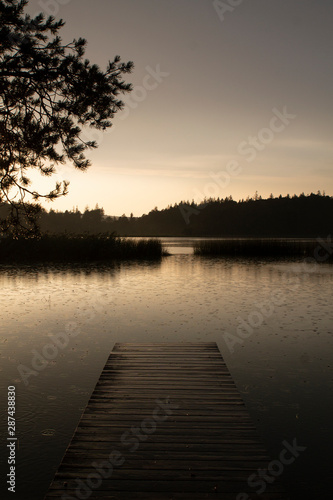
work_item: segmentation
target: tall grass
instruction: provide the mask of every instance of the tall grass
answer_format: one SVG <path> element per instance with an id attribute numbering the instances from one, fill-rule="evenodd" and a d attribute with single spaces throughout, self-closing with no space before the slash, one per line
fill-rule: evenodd
<path id="1" fill-rule="evenodd" d="M 222 239 L 220 240 L 205 240 L 196 242 L 194 246 L 194 254 L 200 256 L 226 256 L 257 257 L 269 257 L 282 258 L 287 257 L 304 258 L 313 257 L 320 261 L 324 262 L 333 261 L 332 256 L 328 254 L 326 250 L 320 246 L 318 242 L 314 240 L 261 239 Z"/>
<path id="2" fill-rule="evenodd" d="M 0 263 L 60 262 L 65 263 L 73 263 L 106 261 L 119 260 L 131 260 L 135 259 L 146 260 L 160 259 L 163 254 L 162 245 L 160 241 L 156 239 L 140 240 L 138 241 L 117 237 L 111 234 L 87 235 L 80 236 L 63 234 L 65 235 L 44 235 L 39 238 L 21 238 L 15 239 L 11 237 L 4 237 L 0 239 Z"/>

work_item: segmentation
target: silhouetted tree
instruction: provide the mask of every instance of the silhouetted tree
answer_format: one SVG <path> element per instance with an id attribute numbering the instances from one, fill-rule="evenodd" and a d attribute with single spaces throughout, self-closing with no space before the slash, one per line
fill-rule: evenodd
<path id="1" fill-rule="evenodd" d="M 0 229 L 5 231 L 12 227 L 17 232 L 36 231 L 36 216 L 40 208 L 37 202 L 41 197 L 52 200 L 67 193 L 68 182 L 56 183 L 54 189 L 44 195 L 31 188 L 28 170 L 32 168 L 37 169 L 42 175 L 49 176 L 54 172 L 57 164 L 70 160 L 77 169 L 84 170 L 91 164 L 85 155 L 85 150 L 97 147 L 97 143 L 84 133 L 83 127 L 87 126 L 104 131 L 110 126 L 115 113 L 124 106 L 118 94 L 130 91 L 132 86 L 124 82 L 123 75 L 132 71 L 133 62 L 123 63 L 117 55 L 104 72 L 84 58 L 86 41 L 81 38 L 64 45 L 58 33 L 65 23 L 61 19 L 57 21 L 51 16 L 46 19 L 42 13 L 33 18 L 23 12 L 29 0 L 0 0 L 0 204 L 6 204 L 10 209 L 2 221 Z"/>

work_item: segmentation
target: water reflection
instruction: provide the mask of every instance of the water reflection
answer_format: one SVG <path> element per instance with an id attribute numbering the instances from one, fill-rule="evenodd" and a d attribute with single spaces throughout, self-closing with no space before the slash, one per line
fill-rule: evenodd
<path id="1" fill-rule="evenodd" d="M 328 477 L 332 439 L 331 427 L 333 392 L 332 361 L 332 297 L 333 267 L 328 265 L 311 267 L 299 262 L 260 262 L 224 259 L 199 259 L 177 246 L 172 255 L 158 263 L 123 263 L 111 266 L 41 267 L 2 268 L 0 272 L 1 308 L 0 317 L 1 395 L 4 399 L 6 386 L 14 384 L 17 388 L 17 425 L 20 439 L 19 466 L 21 493 L 15 497 L 41 499 L 50 482 L 107 358 L 115 342 L 216 341 L 246 401 L 260 433 L 273 458 L 279 454 L 283 439 L 297 439 L 307 450 L 297 463 L 284 472 L 284 478 L 294 491 L 318 493 L 318 479 L 322 489 Z M 249 322 L 254 311 L 259 311 L 277 289 L 281 292 L 283 300 L 240 342 L 235 343 L 232 353 L 225 339 L 227 333 L 235 336 L 241 320 Z M 68 344 L 49 352 L 50 358 L 43 367 L 44 347 L 67 335 Z M 27 372 L 26 385 L 17 366 L 24 366 L 36 373 Z M 6 435 L 2 419 L 2 436 Z"/>

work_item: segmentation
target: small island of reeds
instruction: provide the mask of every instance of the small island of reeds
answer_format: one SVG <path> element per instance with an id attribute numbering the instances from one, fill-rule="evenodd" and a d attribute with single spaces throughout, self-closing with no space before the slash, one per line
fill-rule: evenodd
<path id="1" fill-rule="evenodd" d="M 161 242 L 158 239 L 152 238 L 144 240 L 138 240 L 119 237 L 112 234 L 84 235 L 72 235 L 65 234 L 61 235 L 43 235 L 39 237 L 28 238 L 22 237 L 15 238 L 10 236 L 0 237 L 0 264 L 27 263 L 74 263 L 105 262 L 117 260 L 155 260 L 159 259 L 166 254 L 163 250 Z"/>
<path id="2" fill-rule="evenodd" d="M 194 254 L 198 256 L 218 256 L 259 258 L 301 258 L 314 259 L 318 262 L 333 262 L 332 253 L 328 252 L 317 240 L 287 239 L 261 238 L 229 238 L 221 239 L 204 240 L 196 242 L 194 246 Z"/>

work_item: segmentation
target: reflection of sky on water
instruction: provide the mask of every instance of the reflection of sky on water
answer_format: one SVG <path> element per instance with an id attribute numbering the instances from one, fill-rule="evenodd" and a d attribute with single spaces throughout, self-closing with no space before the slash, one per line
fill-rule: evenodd
<path id="1" fill-rule="evenodd" d="M 292 481 L 295 487 L 308 489 L 315 483 L 313 473 L 324 475 L 332 442 L 331 426 L 333 385 L 332 376 L 332 297 L 333 267 L 326 265 L 311 267 L 302 263 L 273 262 L 257 263 L 242 260 L 200 259 L 188 254 L 188 246 L 182 255 L 178 248 L 173 255 L 156 264 L 123 264 L 117 267 L 81 269 L 4 268 L 0 271 L 1 309 L 0 344 L 1 366 L 1 394 L 5 399 L 5 388 L 13 383 L 17 388 L 17 423 L 20 441 L 19 464 L 21 477 L 20 482 L 26 489 L 35 488 L 35 476 L 41 477 L 34 499 L 41 498 L 61 458 L 107 358 L 115 342 L 176 341 L 216 341 L 250 410 L 260 433 L 273 458 L 278 456 L 284 439 L 298 438 L 298 442 L 308 448 L 296 464 L 284 472 L 283 479 Z M 49 335 L 63 333 L 67 327 L 69 344 L 35 376 L 28 376 L 29 386 L 24 386 L 17 369 L 19 363 L 31 368 L 33 356 L 51 342 Z M 269 302 L 277 289 L 280 293 L 280 305 L 275 305 L 272 313 L 241 343 L 236 343 L 232 354 L 224 340 L 226 332 L 235 336 L 241 318 L 247 322 L 253 312 Z M 80 333 L 74 337 L 69 330 L 73 325 L 80 328 Z"/>

